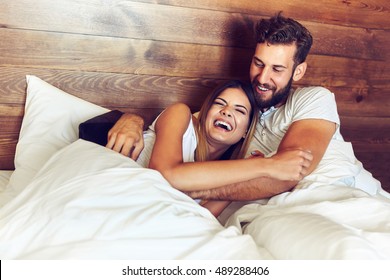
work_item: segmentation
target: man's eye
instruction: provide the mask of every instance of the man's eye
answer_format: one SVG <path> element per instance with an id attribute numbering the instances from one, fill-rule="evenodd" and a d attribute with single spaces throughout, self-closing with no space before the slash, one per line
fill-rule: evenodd
<path id="1" fill-rule="evenodd" d="M 258 67 L 263 68 L 264 66 L 264 64 L 254 62 L 256 63 L 254 64 Z"/>

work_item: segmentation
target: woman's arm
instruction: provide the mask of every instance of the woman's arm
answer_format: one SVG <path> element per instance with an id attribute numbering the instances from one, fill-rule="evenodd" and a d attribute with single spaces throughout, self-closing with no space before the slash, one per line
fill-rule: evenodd
<path id="1" fill-rule="evenodd" d="M 150 162 L 149 167 L 160 171 L 165 178 L 170 182 L 173 187 L 183 191 L 187 191 L 206 190 L 253 179 L 260 177 L 271 177 L 283 180 L 298 180 L 302 179 L 311 160 L 311 154 L 298 149 L 286 151 L 275 157 L 266 159 L 258 157 L 248 159 L 183 163 L 182 148 L 182 141 L 183 135 L 187 128 L 191 117 L 190 109 L 185 104 L 175 104 L 164 111 L 157 121 L 155 126 L 156 136 L 156 141 L 153 150 Z"/>
<path id="2" fill-rule="evenodd" d="M 280 154 L 285 149 L 293 149 L 297 148 L 306 149 L 312 151 L 313 159 L 307 171 L 309 175 L 315 169 L 322 158 L 336 129 L 336 124 L 332 122 L 324 120 L 319 120 L 309 119 L 295 122 L 291 125 L 279 146 L 279 150 L 276 155 Z M 291 190 L 297 184 L 299 180 L 294 180 L 286 181 L 263 177 L 247 181 L 234 184 L 230 184 L 216 189 L 188 192 L 188 195 L 194 198 L 222 200 L 253 200 L 265 198 L 269 198 L 275 195 Z"/>

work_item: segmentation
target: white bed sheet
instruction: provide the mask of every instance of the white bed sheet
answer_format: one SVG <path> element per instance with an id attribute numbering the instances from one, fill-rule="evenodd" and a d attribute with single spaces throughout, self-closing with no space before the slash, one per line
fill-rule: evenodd
<path id="1" fill-rule="evenodd" d="M 82 140 L 78 140 L 54 155 L 20 194 L 0 210 L 0 259 L 250 259 L 269 258 L 267 252 L 258 250 L 252 238 L 247 235 L 242 235 L 236 226 L 224 228 L 210 212 L 179 191 L 171 187 L 158 172 L 140 167 L 132 160 L 108 149 Z"/>
<path id="2" fill-rule="evenodd" d="M 262 247 L 276 259 L 298 259 L 302 260 L 315 259 L 331 259 L 335 260 L 350 259 L 354 260 L 361 259 L 385 259 L 390 260 L 390 200 L 383 196 L 372 196 L 360 190 L 346 187 L 322 186 L 314 188 L 296 190 L 276 196 L 268 201 L 247 204 L 238 209 L 226 222 L 226 226 L 236 226 L 242 230 L 243 234 L 248 234 L 253 237 L 258 247 Z"/>
<path id="3" fill-rule="evenodd" d="M 14 171 L 8 170 L 0 170 L 0 208 L 17 195 L 14 192 L 7 188 L 11 176 L 13 172 Z"/>
<path id="4" fill-rule="evenodd" d="M 13 171 L 9 170 L 0 170 L 0 190 L 3 190 L 5 188 L 9 181 L 10 176 L 11 176 Z"/>

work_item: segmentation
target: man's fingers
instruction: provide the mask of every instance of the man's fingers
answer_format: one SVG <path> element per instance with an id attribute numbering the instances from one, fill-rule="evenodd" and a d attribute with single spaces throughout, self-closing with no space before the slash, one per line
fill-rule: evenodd
<path id="1" fill-rule="evenodd" d="M 308 168 L 310 167 L 311 161 L 312 160 L 305 160 L 303 163 L 303 167 Z"/>
<path id="2" fill-rule="evenodd" d="M 137 160 L 137 159 L 139 156 L 144 147 L 143 143 L 138 143 L 138 145 L 135 145 L 133 150 L 130 155 L 130 156 L 133 160 Z"/>
<path id="3" fill-rule="evenodd" d="M 112 149 L 115 143 L 116 138 L 116 134 L 110 134 L 109 132 L 108 136 L 108 140 L 106 146 L 106 148 L 111 149 Z"/>
<path id="4" fill-rule="evenodd" d="M 130 138 L 128 139 L 121 139 L 121 141 L 117 141 L 118 146 L 116 151 L 117 151 L 126 156 L 130 156 L 130 154 L 134 146 L 134 139 Z"/>
<path id="5" fill-rule="evenodd" d="M 312 161 L 313 159 L 313 154 L 309 151 L 305 151 L 305 159 L 309 160 L 307 161 Z"/>
<path id="6" fill-rule="evenodd" d="M 110 134 L 106 147 L 124 155 L 130 157 L 134 160 L 136 160 L 141 152 L 143 150 L 144 146 L 143 138 L 138 139 L 138 142 L 135 138 L 131 137 L 126 137 L 126 135 L 122 134 L 113 133 L 111 136 Z"/>

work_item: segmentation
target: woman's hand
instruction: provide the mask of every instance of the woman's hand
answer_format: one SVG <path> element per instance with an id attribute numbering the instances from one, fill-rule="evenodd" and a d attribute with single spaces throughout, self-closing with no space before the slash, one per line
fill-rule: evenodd
<path id="1" fill-rule="evenodd" d="M 291 149 L 289 150 L 278 151 L 276 154 L 268 159 L 271 160 L 270 171 L 270 177 L 281 180 L 295 181 L 299 181 L 303 179 L 308 174 L 308 170 L 313 159 L 313 156 L 311 152 L 298 149 Z"/>

